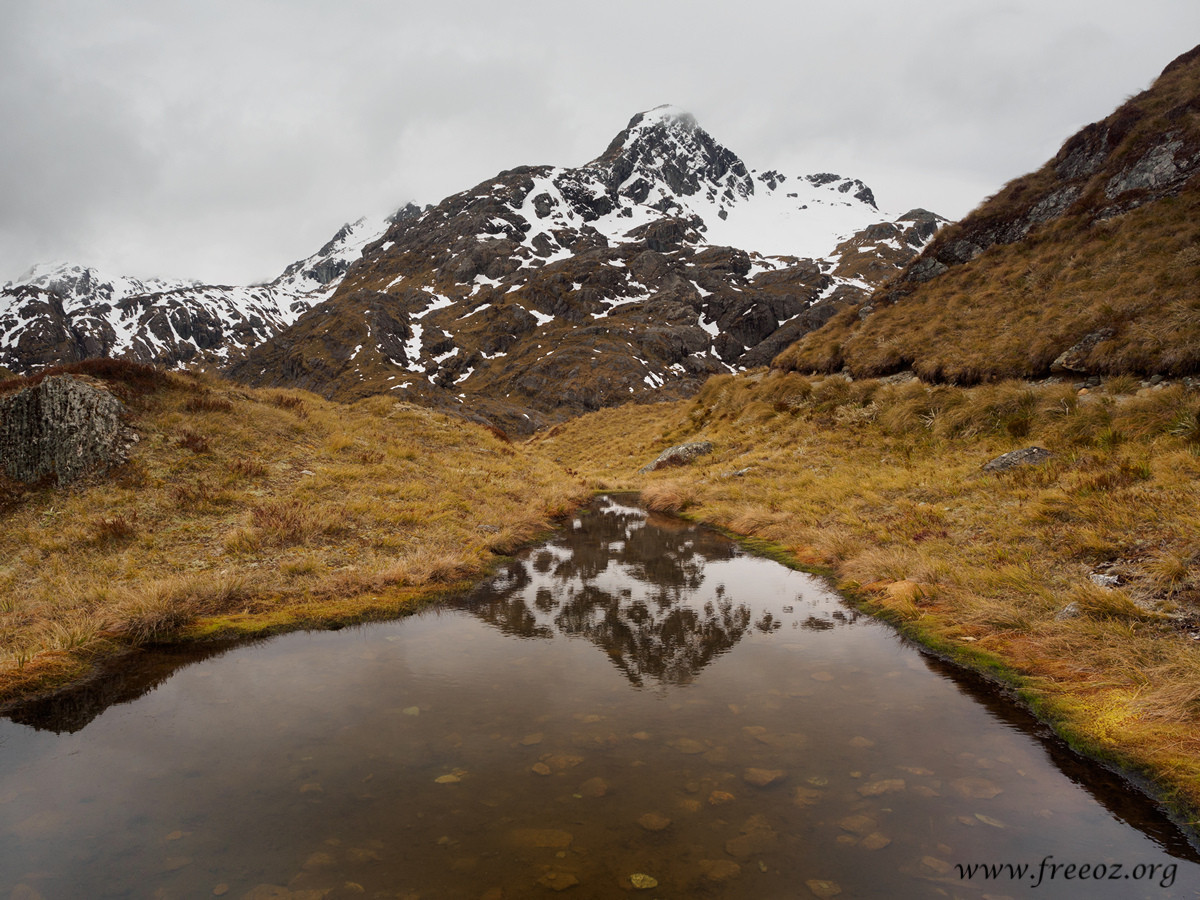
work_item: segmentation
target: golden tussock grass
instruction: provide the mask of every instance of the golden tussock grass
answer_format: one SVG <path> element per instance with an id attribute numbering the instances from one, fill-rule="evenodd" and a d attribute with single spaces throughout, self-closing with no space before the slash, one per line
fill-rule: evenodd
<path id="1" fill-rule="evenodd" d="M 130 462 L 106 476 L 65 489 L 8 487 L 0 543 L 0 702 L 82 675 L 92 658 L 149 642 L 398 614 L 438 592 L 481 577 L 496 557 L 528 542 L 586 496 L 587 490 L 560 465 L 535 456 L 495 431 L 378 396 L 343 406 L 300 391 L 255 391 L 204 376 L 168 375 L 132 372 L 149 384 L 132 411 L 131 424 L 140 435 Z"/>
<path id="2" fill-rule="evenodd" d="M 1185 425 L 1200 407 L 1200 395 L 1177 385 L 1149 391 L 1124 380 L 1081 396 L 1067 384 L 1006 381 L 972 388 L 813 376 L 774 370 L 711 378 L 692 401 L 626 407 L 582 417 L 534 439 L 538 449 L 595 482 L 641 490 L 655 507 L 684 509 L 689 517 L 784 546 L 806 564 L 822 564 L 865 604 L 928 643 L 977 667 L 999 673 L 1024 690 L 1037 708 L 1081 749 L 1152 776 L 1178 806 L 1200 811 L 1200 653 L 1188 633 L 1200 630 L 1200 453 Z M 636 470 L 668 446 L 690 440 L 712 440 L 715 450 L 682 469 L 639 475 Z M 1035 444 L 1055 454 L 1041 465 L 988 475 L 980 466 L 1003 453 Z M 1090 576 L 1112 572 L 1120 579 L 1116 588 L 1097 586 Z"/>

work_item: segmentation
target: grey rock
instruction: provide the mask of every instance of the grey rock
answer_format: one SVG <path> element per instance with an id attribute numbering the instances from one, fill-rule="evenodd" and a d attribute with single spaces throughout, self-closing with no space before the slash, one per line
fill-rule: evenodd
<path id="1" fill-rule="evenodd" d="M 101 471 L 125 461 L 127 447 L 133 440 L 123 420 L 124 404 L 106 390 L 70 375 L 49 376 L 39 384 L 0 398 L 0 454 L 7 477 L 29 484 L 52 476 L 60 486 L 89 473 Z"/>
<path id="2" fill-rule="evenodd" d="M 713 452 L 713 444 L 707 440 L 700 442 L 691 442 L 671 447 L 664 451 L 653 461 L 640 469 L 639 472 L 645 473 L 668 467 L 686 465 L 700 456 Z"/>
<path id="3" fill-rule="evenodd" d="M 1180 179 L 1182 172 L 1175 159 L 1175 153 L 1183 147 L 1183 141 L 1172 140 L 1151 149 L 1133 166 L 1110 179 L 1105 188 L 1105 194 L 1110 200 L 1127 191 L 1137 189 L 1150 190 L 1170 186 Z"/>
<path id="4" fill-rule="evenodd" d="M 1077 618 L 1082 614 L 1082 610 L 1076 602 L 1071 602 L 1054 616 L 1056 621 L 1064 621 Z"/>
<path id="5" fill-rule="evenodd" d="M 1051 372 L 1068 372 L 1085 374 L 1088 372 L 1087 365 L 1088 358 L 1093 350 L 1101 343 L 1112 338 L 1116 334 L 1113 328 L 1103 328 L 1088 334 L 1057 357 L 1051 365 Z"/>
<path id="6" fill-rule="evenodd" d="M 1015 467 L 1025 465 L 1037 465 L 1052 457 L 1054 454 L 1045 449 L 1037 447 L 1028 447 L 1001 455 L 982 466 L 982 470 L 986 472 L 999 472 L 1006 471 Z"/>
<path id="7" fill-rule="evenodd" d="M 1114 575 L 1097 573 L 1092 573 L 1089 577 L 1092 582 L 1098 586 L 1108 588 L 1116 587 L 1119 583 L 1118 577 Z"/>

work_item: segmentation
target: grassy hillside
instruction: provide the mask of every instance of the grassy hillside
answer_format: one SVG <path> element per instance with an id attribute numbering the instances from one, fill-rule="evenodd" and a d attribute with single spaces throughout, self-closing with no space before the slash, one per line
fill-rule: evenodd
<path id="1" fill-rule="evenodd" d="M 792 561 L 828 570 L 867 608 L 888 618 L 936 651 L 997 677 L 1014 688 L 1080 750 L 1151 778 L 1194 822 L 1200 797 L 1200 396 L 1180 386 L 1144 390 L 1131 378 L 1110 379 L 1105 388 L 1079 394 L 1068 385 L 1010 382 L 973 388 L 772 374 L 713 378 L 692 401 L 602 411 L 565 424 L 535 439 L 540 450 L 574 468 L 594 486 L 640 488 L 649 503 L 773 543 Z M 692 439 L 712 440 L 716 451 L 688 467 L 641 475 L 635 471 L 669 445 Z M 980 467 L 1001 453 L 1034 444 L 1050 449 L 1055 456 L 1041 465 L 988 475 Z M 1092 575 L 1115 575 L 1117 587 L 1097 585 Z"/>
<path id="2" fill-rule="evenodd" d="M 1181 376 L 1200 372 L 1200 108 L 1200 51 L 1199 47 L 1172 63 L 1150 89 L 1132 98 L 1111 116 L 1080 131 L 1042 169 L 1012 182 L 959 223 L 942 230 L 914 263 L 861 307 L 847 310 L 779 355 L 775 364 L 789 370 L 831 372 L 847 367 L 857 377 L 875 377 L 909 369 L 926 379 L 969 384 L 1009 377 L 1043 377 L 1059 356 L 1092 335 L 1068 366 L 1074 371 L 1105 375 L 1129 373 Z"/>
<path id="3" fill-rule="evenodd" d="M 341 406 L 303 392 L 253 389 L 126 365 L 110 388 L 129 403 L 130 422 L 141 437 L 128 464 L 101 478 L 67 489 L 0 486 L 0 702 L 81 676 L 95 659 L 147 642 L 318 625 L 396 614 L 446 589 L 479 578 L 494 558 L 534 536 L 580 497 L 581 487 L 558 466 L 536 458 L 488 429 L 381 397 Z M 28 379 L 0 384 L 0 391 L 19 389 Z M 103 366 L 85 363 L 76 368 L 97 373 Z"/>

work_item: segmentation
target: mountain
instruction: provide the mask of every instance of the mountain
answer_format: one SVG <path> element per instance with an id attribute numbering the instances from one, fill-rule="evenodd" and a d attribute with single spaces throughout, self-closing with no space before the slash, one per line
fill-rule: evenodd
<path id="1" fill-rule="evenodd" d="M 314 255 L 292 264 L 270 284 L 241 287 L 113 276 L 94 268 L 63 263 L 35 266 L 15 281 L 0 287 L 0 366 L 19 373 L 95 357 L 121 357 L 171 368 L 185 366 L 221 367 L 233 361 L 295 320 L 302 312 L 331 295 L 365 244 L 379 237 L 392 221 L 418 211 L 409 206 L 383 222 L 363 219 L 345 226 Z"/>
<path id="2" fill-rule="evenodd" d="M 229 368 L 233 377 L 257 385 L 295 385 L 343 400 L 378 393 L 449 409 L 467 410 L 522 432 L 579 412 L 636 399 L 679 397 L 694 391 L 709 375 L 767 363 L 781 349 L 902 268 L 945 221 L 921 209 L 896 218 L 880 212 L 870 189 L 859 181 L 826 173 L 797 177 L 748 169 L 738 156 L 715 141 L 689 114 L 668 105 L 635 116 L 600 156 L 579 168 L 528 166 L 512 169 L 391 225 L 379 240 L 367 244 L 330 299 L 316 305 Z"/>
<path id="3" fill-rule="evenodd" d="M 856 376 L 877 376 L 910 369 L 925 379 L 969 383 L 1007 377 L 1041 377 L 1051 373 L 1185 376 L 1200 372 L 1200 168 L 1200 50 L 1199 46 L 1173 61 L 1149 89 L 1133 97 L 1108 117 L 1079 131 L 1039 170 L 1010 183 L 957 224 L 942 230 L 903 272 L 860 307 L 845 310 L 781 354 L 775 362 L 785 369 L 830 371 L 847 369 Z"/>

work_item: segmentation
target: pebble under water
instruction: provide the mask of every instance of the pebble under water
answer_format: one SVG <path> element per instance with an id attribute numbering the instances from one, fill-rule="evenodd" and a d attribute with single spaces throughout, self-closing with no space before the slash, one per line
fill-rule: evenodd
<path id="1" fill-rule="evenodd" d="M 628 497 L 602 497 L 550 541 L 524 552 L 469 596 L 401 620 L 333 632 L 298 633 L 249 645 L 148 651 L 84 688 L 17 710 L 0 727 L 0 896 L 18 900 L 127 897 L 386 898 L 658 897 L 800 898 L 1195 897 L 1200 886 L 1200 859 L 1181 832 L 1121 780 L 1080 760 L 994 691 L 902 642 L 891 629 L 848 608 L 822 581 L 746 553 L 706 528 L 640 510 Z"/>

